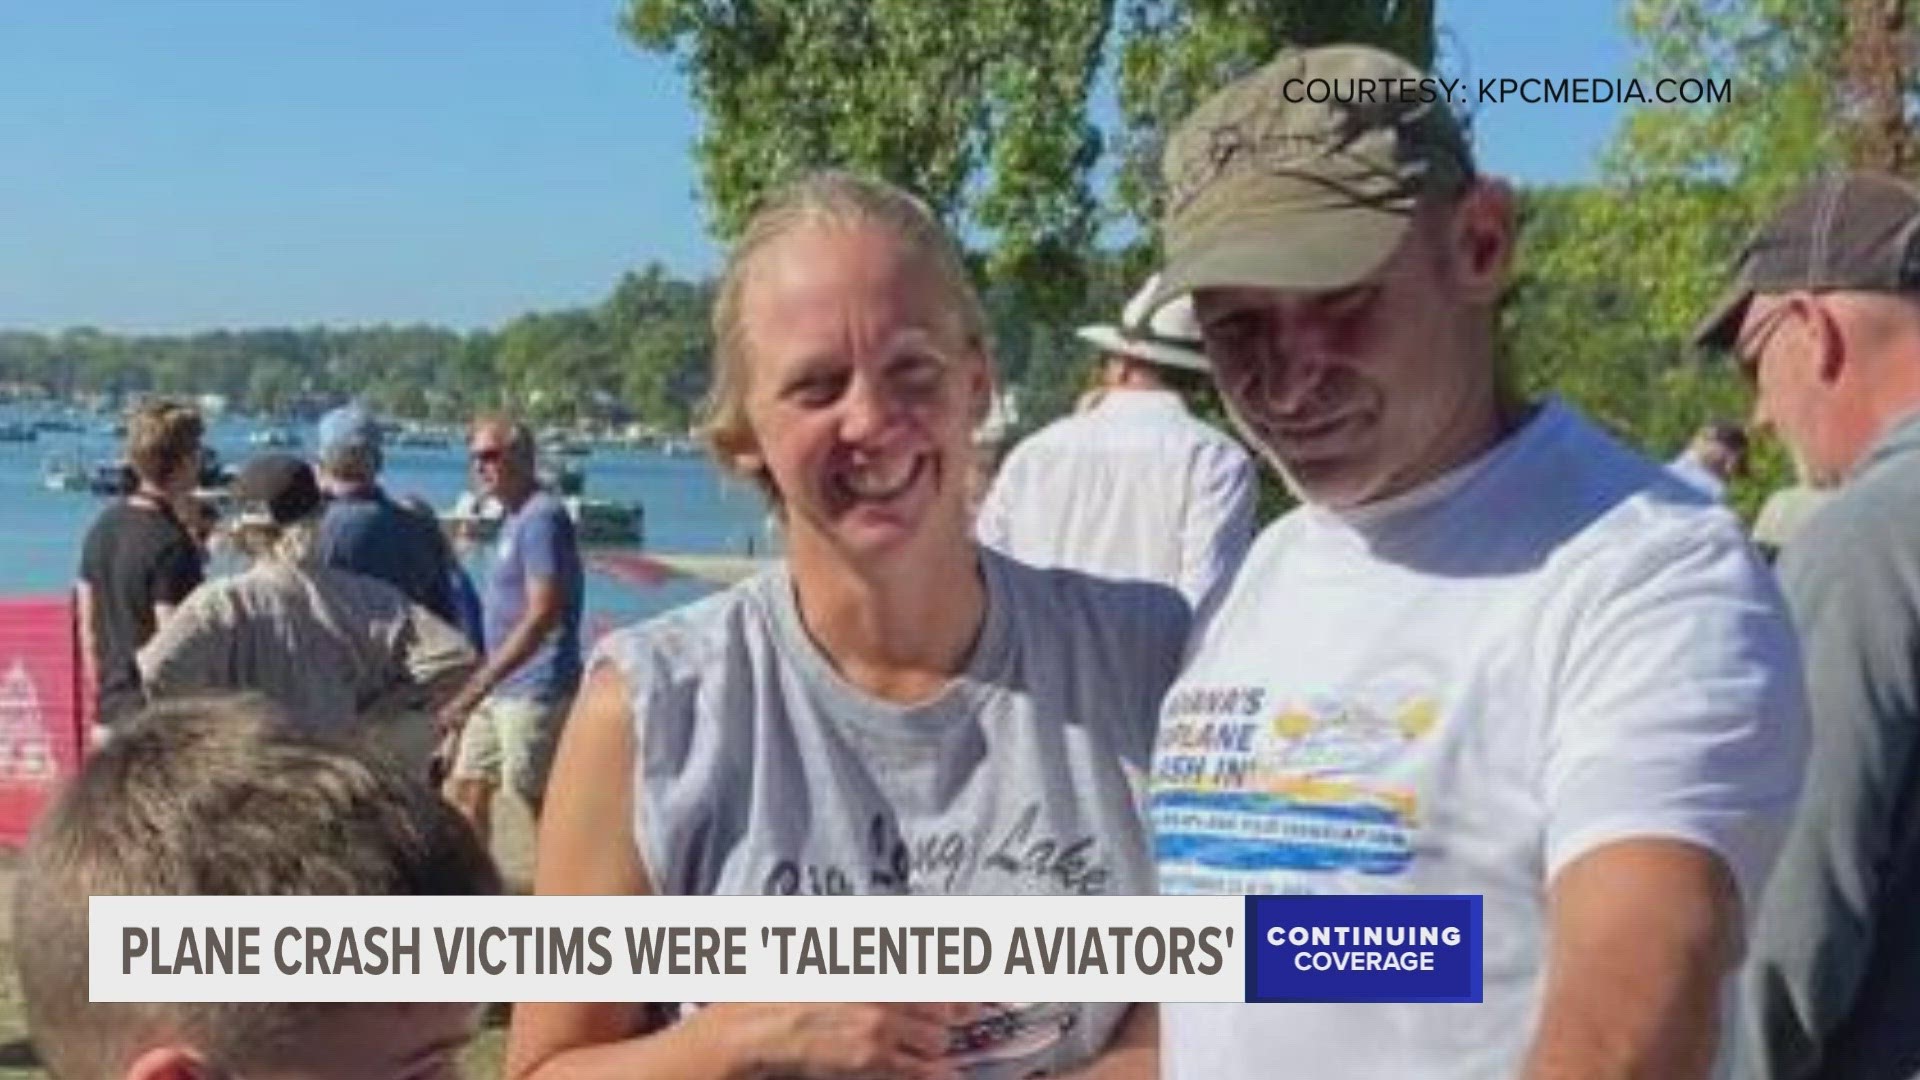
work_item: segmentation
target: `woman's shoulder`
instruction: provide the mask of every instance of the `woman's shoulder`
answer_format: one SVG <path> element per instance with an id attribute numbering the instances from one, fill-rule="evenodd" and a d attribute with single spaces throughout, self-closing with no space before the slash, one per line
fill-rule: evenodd
<path id="1" fill-rule="evenodd" d="M 609 633 L 595 646 L 593 662 L 611 662 L 629 680 L 679 680 L 711 672 L 773 634 L 768 602 L 774 574 L 770 571 L 705 597 Z"/>
<path id="2" fill-rule="evenodd" d="M 1029 632 L 1039 630 L 1043 639 L 1071 633 L 1083 640 L 1109 641 L 1127 652 L 1143 651 L 1157 654 L 1166 649 L 1180 651 L 1192 620 L 1188 605 L 1178 589 L 1151 581 L 1110 579 L 1067 568 L 1032 566 L 986 548 L 982 553 L 999 582 L 1016 624 Z"/>

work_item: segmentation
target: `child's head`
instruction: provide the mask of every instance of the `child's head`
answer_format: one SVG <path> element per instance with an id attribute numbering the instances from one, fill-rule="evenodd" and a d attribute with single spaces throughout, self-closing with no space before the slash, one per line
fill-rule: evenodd
<path id="1" fill-rule="evenodd" d="M 475 1021 L 471 1006 L 439 1004 L 117 1004 L 88 1002 L 88 896 L 97 895 L 475 895 L 499 892 L 499 873 L 461 818 L 438 795 L 394 767 L 343 744 L 296 731 L 258 696 L 232 696 L 172 702 L 151 709 L 96 753 L 39 822 L 20 871 L 14 941 L 33 1040 L 43 1063 L 59 1080 L 345 1080 L 423 1080 L 447 1076 Z"/>

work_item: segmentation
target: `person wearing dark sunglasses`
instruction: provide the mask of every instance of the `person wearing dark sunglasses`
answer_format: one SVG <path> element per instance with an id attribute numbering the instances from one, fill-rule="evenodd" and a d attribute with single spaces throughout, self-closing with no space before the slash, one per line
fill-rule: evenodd
<path id="1" fill-rule="evenodd" d="M 541 487 L 538 477 L 536 441 L 530 427 L 509 417 L 489 416 L 477 419 L 470 430 L 469 461 L 477 490 L 500 505 L 503 514 L 493 566 L 483 586 L 486 661 L 441 711 L 442 759 L 450 765 L 453 799 L 483 839 L 489 835 L 493 794 L 499 787 L 510 787 L 536 818 L 540 813 L 554 748 L 582 674 L 581 631 L 584 578 L 573 520 L 561 500 Z"/>

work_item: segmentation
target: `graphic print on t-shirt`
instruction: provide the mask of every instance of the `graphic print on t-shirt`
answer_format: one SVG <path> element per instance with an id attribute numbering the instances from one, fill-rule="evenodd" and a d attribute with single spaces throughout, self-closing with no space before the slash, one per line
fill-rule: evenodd
<path id="1" fill-rule="evenodd" d="M 1431 677 L 1384 678 L 1337 691 L 1286 697 L 1270 686 L 1184 683 L 1167 700 L 1156 758 L 1152 812 L 1163 892 L 1235 893 L 1318 890 L 1327 879 L 1301 876 L 1346 873 L 1378 877 L 1405 874 L 1414 859 L 1421 814 L 1418 778 L 1433 746 L 1442 715 Z"/>

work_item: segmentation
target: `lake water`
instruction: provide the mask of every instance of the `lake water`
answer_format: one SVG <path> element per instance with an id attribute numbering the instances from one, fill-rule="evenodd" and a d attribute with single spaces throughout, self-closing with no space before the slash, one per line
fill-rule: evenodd
<path id="1" fill-rule="evenodd" d="M 682 553 L 744 554 L 764 537 L 765 507 L 759 495 L 741 484 L 726 482 L 706 458 L 596 449 L 584 462 L 589 496 L 642 503 L 645 509 L 645 537 L 647 550 Z M 42 482 L 42 463 L 52 455 L 72 455 L 89 464 L 117 456 L 120 441 L 96 430 L 81 434 L 42 432 L 34 443 L 0 443 L 0 597 L 60 593 L 75 579 L 83 536 L 104 502 L 88 493 L 47 491 Z M 589 571 L 586 598 L 588 633 L 635 621 L 707 594 L 712 586 L 677 577 L 657 586 L 641 586 Z M 389 448 L 382 482 L 395 498 L 417 494 L 446 509 L 466 487 L 467 473 L 463 450 L 457 446 L 444 449 Z M 236 467 L 255 452 L 246 439 L 259 426 L 239 419 L 215 422 L 208 438 L 224 461 Z M 32 420 L 35 414 L 0 406 L 0 420 Z M 483 548 L 470 561 L 471 569 L 483 573 L 487 556 Z M 310 442 L 311 430 L 299 431 Z"/>

